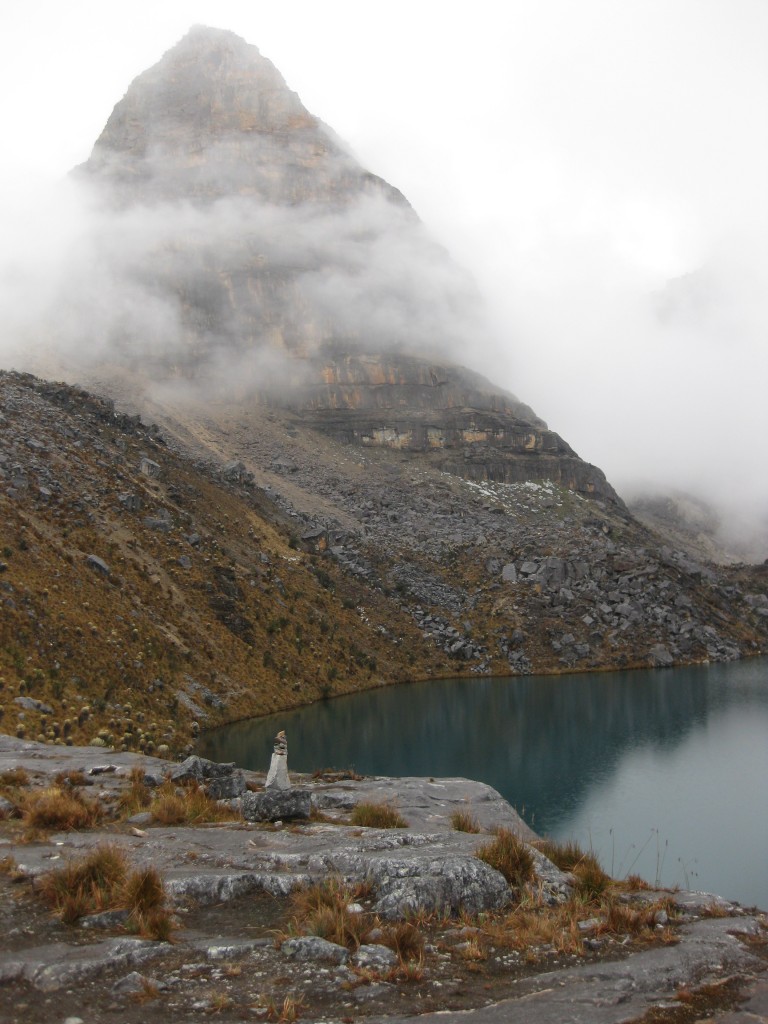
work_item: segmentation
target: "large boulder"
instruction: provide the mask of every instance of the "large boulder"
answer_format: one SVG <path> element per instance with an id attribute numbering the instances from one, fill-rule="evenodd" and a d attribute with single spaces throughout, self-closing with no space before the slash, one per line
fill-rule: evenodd
<path id="1" fill-rule="evenodd" d="M 312 811 L 311 791 L 301 788 L 292 788 L 288 790 L 266 790 L 262 792 L 247 792 L 242 796 L 241 809 L 244 818 L 249 821 L 272 821 L 298 819 L 308 819 Z"/>

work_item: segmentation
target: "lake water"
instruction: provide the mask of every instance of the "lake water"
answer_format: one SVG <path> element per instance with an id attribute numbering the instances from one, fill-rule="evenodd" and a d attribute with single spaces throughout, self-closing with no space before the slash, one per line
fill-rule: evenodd
<path id="1" fill-rule="evenodd" d="M 768 660 L 758 659 L 724 665 L 668 670 L 543 677 L 456 679 L 407 684 L 321 702 L 300 709 L 232 725 L 202 736 L 200 755 L 266 771 L 276 731 L 285 728 L 289 743 L 289 767 L 298 771 L 352 767 L 364 774 L 439 776 L 463 776 L 484 781 L 500 791 L 536 831 L 559 839 L 573 838 L 598 853 L 605 868 L 619 878 L 634 872 L 655 883 L 701 889 L 768 910 Z"/>

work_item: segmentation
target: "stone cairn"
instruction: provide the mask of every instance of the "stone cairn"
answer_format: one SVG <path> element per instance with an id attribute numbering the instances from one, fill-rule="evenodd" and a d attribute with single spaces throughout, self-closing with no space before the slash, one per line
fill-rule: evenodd
<path id="1" fill-rule="evenodd" d="M 265 785 L 265 790 L 287 790 L 291 788 L 287 767 L 287 740 L 285 732 L 281 730 L 275 737 L 272 757 Z"/>

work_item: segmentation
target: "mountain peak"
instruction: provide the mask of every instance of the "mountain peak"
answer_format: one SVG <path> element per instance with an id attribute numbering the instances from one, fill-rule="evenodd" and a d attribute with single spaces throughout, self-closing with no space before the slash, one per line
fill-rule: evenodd
<path id="1" fill-rule="evenodd" d="M 196 25 L 152 67 L 136 77 L 115 107 L 84 168 L 93 178 L 118 186 L 123 200 L 181 199 L 238 193 L 247 188 L 247 182 L 238 180 L 246 170 L 254 171 L 249 191 L 259 193 L 258 167 L 274 161 L 264 151 L 297 149 L 298 162 L 306 161 L 312 150 L 338 149 L 335 141 L 288 87 L 278 69 L 254 47 L 231 31 Z M 265 198 L 280 200 L 274 188 L 265 188 Z"/>
<path id="2" fill-rule="evenodd" d="M 501 388 L 455 364 L 453 354 L 469 352 L 486 329 L 478 292 L 469 277 L 430 236 L 397 189 L 362 167 L 324 124 L 309 113 L 270 61 L 232 32 L 197 25 L 153 66 L 136 78 L 113 112 L 83 171 L 117 217 L 102 230 L 100 273 L 111 277 L 102 291 L 121 294 L 127 282 L 130 298 L 119 306 L 129 312 L 114 324 L 114 351 L 157 376 L 184 375 L 211 389 L 215 384 L 285 406 L 339 440 L 430 452 L 448 468 L 476 478 L 515 481 L 535 473 L 589 493 L 615 497 L 600 471 L 588 466 L 522 402 Z"/>

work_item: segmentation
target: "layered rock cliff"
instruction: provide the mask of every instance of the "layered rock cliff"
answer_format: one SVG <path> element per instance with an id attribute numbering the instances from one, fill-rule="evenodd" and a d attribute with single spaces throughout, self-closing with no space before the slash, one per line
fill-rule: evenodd
<path id="1" fill-rule="evenodd" d="M 116 324 L 112 341 L 122 363 L 141 373 L 206 381 L 243 398 L 294 410 L 306 425 L 350 443 L 425 452 L 447 471 L 478 479 L 510 482 L 550 478 L 580 492 L 617 500 L 601 471 L 586 464 L 524 402 L 457 364 L 456 353 L 471 354 L 485 330 L 480 300 L 470 279 L 431 238 L 399 191 L 361 167 L 331 131 L 307 111 L 266 57 L 232 33 L 197 26 L 152 68 L 137 77 L 116 107 L 78 178 L 94 187 L 108 215 L 96 244 L 116 282 L 131 281 L 133 303 L 147 310 L 145 321 Z"/>

